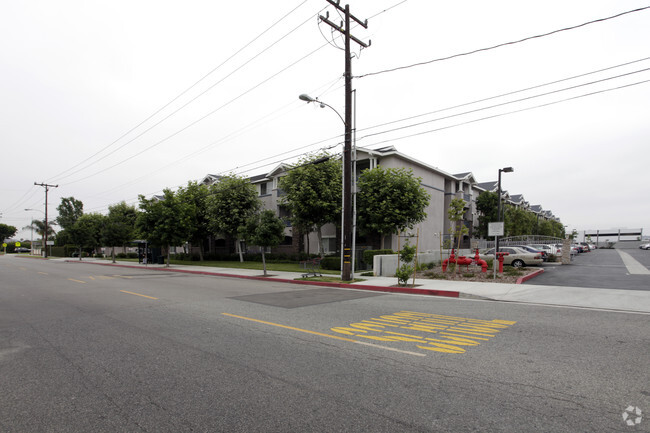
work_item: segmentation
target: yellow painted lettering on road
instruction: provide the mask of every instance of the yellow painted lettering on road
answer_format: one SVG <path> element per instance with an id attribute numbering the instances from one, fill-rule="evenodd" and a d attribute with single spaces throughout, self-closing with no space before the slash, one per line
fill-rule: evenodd
<path id="1" fill-rule="evenodd" d="M 120 292 L 133 295 L 142 297 L 150 299 L 157 300 L 158 298 L 133 292 L 122 290 L 120 290 Z"/>
<path id="2" fill-rule="evenodd" d="M 356 340 L 344 337 L 319 332 L 266 321 L 227 313 L 222 313 L 223 315 L 231 317 L 259 323 L 291 330 L 329 338 L 377 348 L 417 356 L 424 356 L 423 354 L 389 347 L 382 346 L 371 343 Z M 335 332 L 354 334 L 354 332 L 366 332 L 362 330 L 354 328 L 342 328 Z M 368 338 L 377 341 L 394 341 L 384 337 L 357 335 L 357 337 Z"/>
<path id="3" fill-rule="evenodd" d="M 408 311 L 402 311 L 396 313 L 372 318 L 352 323 L 347 326 L 338 326 L 330 329 L 334 332 L 353 337 L 393 343 L 416 343 L 416 347 L 422 350 L 453 354 L 461 354 L 466 352 L 466 348 L 474 347 L 495 337 L 500 332 L 507 329 L 517 322 L 497 319 L 493 320 L 476 319 Z M 401 328 L 407 332 L 398 332 Z"/>
<path id="4" fill-rule="evenodd" d="M 71 278 L 68 278 L 68 280 L 79 283 L 86 284 L 86 281 L 79 280 Z"/>

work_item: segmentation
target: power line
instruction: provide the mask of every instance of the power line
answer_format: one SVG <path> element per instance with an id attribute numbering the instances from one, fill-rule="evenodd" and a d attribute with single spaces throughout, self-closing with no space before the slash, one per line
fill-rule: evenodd
<path id="1" fill-rule="evenodd" d="M 459 57 L 466 56 L 510 45 L 521 43 L 530 40 L 540 38 L 586 26 L 588 25 L 605 21 L 620 17 L 625 15 L 650 9 L 650 5 L 645 7 L 627 11 L 611 16 L 590 21 L 577 25 L 560 29 L 537 35 L 523 38 L 518 40 L 507 42 L 484 48 L 477 49 L 467 52 L 452 55 L 423 62 L 416 63 L 409 65 L 392 68 L 353 77 L 355 78 L 362 78 L 370 76 L 382 74 L 429 64 L 442 61 L 448 60 Z"/>
<path id="2" fill-rule="evenodd" d="M 66 185 L 73 184 L 95 176 L 109 170 L 130 160 L 148 151 L 174 137 L 184 131 L 197 124 L 246 95 L 287 70 L 314 54 L 328 44 L 324 44 L 299 59 L 268 77 L 252 87 L 220 106 L 182 128 L 137 153 L 118 162 L 104 169 L 79 179 L 67 183 Z"/>
<path id="3" fill-rule="evenodd" d="M 299 28 L 309 20 L 307 20 L 258 53 L 233 71 L 191 99 L 183 105 L 153 125 L 142 132 L 132 139 L 97 160 L 86 166 L 65 176 L 61 177 L 64 174 L 83 164 L 111 147 L 122 139 L 158 114 L 192 89 L 248 47 L 294 12 L 309 0 L 305 0 L 281 18 L 221 63 L 167 103 L 145 119 L 122 135 L 110 144 L 106 146 L 99 151 L 70 168 L 50 178 L 61 180 L 86 169 L 118 151 L 160 124 L 178 112 L 244 67 L 252 61 L 270 49 Z"/>
<path id="4" fill-rule="evenodd" d="M 357 130 L 358 132 L 372 129 L 413 119 L 454 109 L 508 96 L 563 82 L 579 78 L 630 65 L 648 60 L 650 60 L 650 57 L 645 57 L 640 59 L 624 63 L 577 75 L 529 87 L 522 89 L 501 94 L 469 102 L 416 115 L 363 128 Z"/>
<path id="5" fill-rule="evenodd" d="M 481 121 L 505 116 L 535 109 L 545 107 L 586 97 L 622 89 L 650 82 L 650 79 L 615 87 L 593 92 L 564 99 L 521 109 L 489 116 L 439 128 L 420 132 L 404 136 L 386 140 L 370 144 L 368 146 L 373 146 L 382 145 L 386 143 L 392 142 L 440 131 Z"/>
<path id="6" fill-rule="evenodd" d="M 643 69 L 627 73 L 590 82 L 551 91 L 514 100 L 463 112 L 447 116 L 420 122 L 366 135 L 360 138 L 359 140 L 370 137 L 413 127 L 425 124 L 473 113 L 511 104 L 520 102 L 570 90 L 624 77 L 643 72 L 650 71 L 650 68 Z"/>

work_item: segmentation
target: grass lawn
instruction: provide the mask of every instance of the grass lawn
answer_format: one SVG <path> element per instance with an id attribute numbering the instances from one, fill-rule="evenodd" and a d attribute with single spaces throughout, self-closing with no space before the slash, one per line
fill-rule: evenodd
<path id="1" fill-rule="evenodd" d="M 244 261 L 246 262 L 230 261 L 192 261 L 174 260 L 170 260 L 170 264 L 175 265 L 194 266 L 213 267 L 242 269 L 263 270 L 263 266 L 262 262 Z M 303 273 L 307 271 L 298 263 L 293 262 L 273 263 L 267 262 L 267 271 L 271 272 L 274 271 L 296 272 Z M 335 275 L 339 275 L 341 271 L 331 270 L 321 270 L 321 274 Z M 118 261 L 125 262 L 123 261 L 137 262 L 137 259 L 128 259 L 117 259 Z"/>

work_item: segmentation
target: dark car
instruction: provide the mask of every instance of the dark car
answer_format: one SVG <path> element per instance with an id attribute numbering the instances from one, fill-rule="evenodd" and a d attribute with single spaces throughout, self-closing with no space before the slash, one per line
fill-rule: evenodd
<path id="1" fill-rule="evenodd" d="M 32 251 L 29 249 L 31 248 L 21 247 L 17 247 L 16 249 L 15 247 L 15 252 L 18 253 L 23 253 Z"/>

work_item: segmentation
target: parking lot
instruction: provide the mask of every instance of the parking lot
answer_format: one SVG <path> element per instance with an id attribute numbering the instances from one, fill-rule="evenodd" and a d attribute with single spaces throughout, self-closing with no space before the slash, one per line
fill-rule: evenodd
<path id="1" fill-rule="evenodd" d="M 650 251 L 639 249 L 640 241 L 633 242 L 618 242 L 615 249 L 599 249 L 577 255 L 570 265 L 559 266 L 550 264 L 544 266 L 545 273 L 529 281 L 529 284 L 557 286 L 586 287 L 608 289 L 631 290 L 643 290 L 650 291 L 650 274 L 640 274 L 630 270 L 630 257 L 638 270 L 647 272 L 650 267 Z M 628 267 L 622 256 L 628 257 Z"/>

